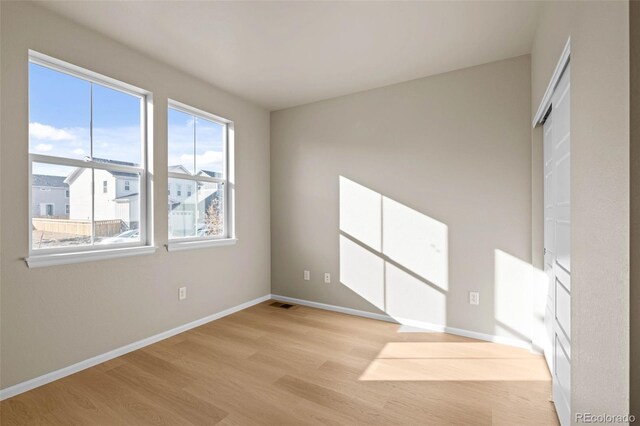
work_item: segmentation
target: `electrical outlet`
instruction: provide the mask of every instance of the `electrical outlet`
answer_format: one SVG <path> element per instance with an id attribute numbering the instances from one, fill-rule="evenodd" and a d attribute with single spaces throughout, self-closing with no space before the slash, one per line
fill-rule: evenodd
<path id="1" fill-rule="evenodd" d="M 479 292 L 476 292 L 472 291 L 470 292 L 469 293 L 469 304 L 474 305 L 479 305 Z"/>
<path id="2" fill-rule="evenodd" d="M 179 290 L 179 300 L 183 300 L 187 298 L 187 288 L 185 287 L 180 287 Z"/>
<path id="3" fill-rule="evenodd" d="M 330 273 L 325 273 L 324 276 L 324 281 L 325 283 L 329 283 L 331 282 L 331 278 Z"/>
<path id="4" fill-rule="evenodd" d="M 308 270 L 304 270 L 303 277 L 305 281 L 309 281 L 310 279 L 310 271 Z"/>

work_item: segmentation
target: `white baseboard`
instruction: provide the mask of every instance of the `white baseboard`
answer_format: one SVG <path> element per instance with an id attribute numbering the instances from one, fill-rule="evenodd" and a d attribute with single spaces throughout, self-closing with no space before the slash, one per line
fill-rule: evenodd
<path id="1" fill-rule="evenodd" d="M 268 294 L 261 297 L 183 325 L 141 340 L 132 343 L 102 354 L 49 373 L 9 387 L 4 389 L 0 390 L 0 401 L 33 389 L 91 367 L 160 341 L 202 325 L 234 313 L 270 299 L 271 295 Z"/>
<path id="2" fill-rule="evenodd" d="M 531 342 L 524 341 L 508 337 L 493 335 L 452 327 L 397 317 L 392 317 L 386 314 L 380 314 L 316 302 L 284 296 L 272 294 L 270 298 L 283 302 L 291 303 L 347 314 L 401 324 L 434 332 L 440 332 L 462 336 L 495 343 L 508 345 L 525 349 L 532 350 Z"/>
<path id="3" fill-rule="evenodd" d="M 349 308 L 306 300 L 272 294 L 271 298 L 278 301 L 297 304 L 316 308 L 331 311 L 369 318 L 379 320 L 396 323 L 398 322 L 391 317 L 385 314 L 380 314 Z"/>

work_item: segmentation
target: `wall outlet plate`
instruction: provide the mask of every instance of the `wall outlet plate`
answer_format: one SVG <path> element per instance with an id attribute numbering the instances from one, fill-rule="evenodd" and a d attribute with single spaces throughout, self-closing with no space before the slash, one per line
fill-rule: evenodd
<path id="1" fill-rule="evenodd" d="M 324 281 L 325 283 L 329 283 L 331 282 L 331 278 L 330 273 L 325 273 L 324 276 Z"/>
<path id="2" fill-rule="evenodd" d="M 478 292 L 473 291 L 469 292 L 469 304 L 474 305 L 479 305 L 479 292 Z"/>
<path id="3" fill-rule="evenodd" d="M 304 270 L 303 274 L 303 278 L 305 281 L 309 281 L 310 279 L 310 271 L 308 270 Z"/>
<path id="4" fill-rule="evenodd" d="M 187 295 L 187 288 L 185 287 L 180 287 L 179 290 L 179 300 L 183 300 L 186 299 Z"/>

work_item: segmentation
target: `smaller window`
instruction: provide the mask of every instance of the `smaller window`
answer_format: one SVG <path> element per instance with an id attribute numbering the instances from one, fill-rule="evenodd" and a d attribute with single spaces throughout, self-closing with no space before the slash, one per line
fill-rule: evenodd
<path id="1" fill-rule="evenodd" d="M 103 193 L 107 193 L 108 191 L 108 181 L 104 180 L 106 181 L 103 181 Z"/>
<path id="2" fill-rule="evenodd" d="M 124 184 L 124 189 L 125 191 L 129 191 L 130 189 L 130 183 L 129 181 L 125 181 Z"/>
<path id="3" fill-rule="evenodd" d="M 66 198 L 69 198 L 70 196 L 69 190 L 66 190 L 65 192 Z"/>
<path id="4" fill-rule="evenodd" d="M 65 209 L 67 215 L 71 214 L 70 213 L 70 205 L 68 204 L 66 204 Z"/>
<path id="5" fill-rule="evenodd" d="M 172 191 L 177 192 L 178 197 L 169 200 L 168 225 L 170 243 L 183 238 L 191 240 L 233 239 L 233 228 L 230 224 L 233 216 L 231 211 L 232 205 L 227 198 L 228 147 L 229 143 L 228 133 L 233 124 L 229 121 L 206 112 L 169 100 L 168 117 L 168 163 L 169 185 L 175 185 Z"/>

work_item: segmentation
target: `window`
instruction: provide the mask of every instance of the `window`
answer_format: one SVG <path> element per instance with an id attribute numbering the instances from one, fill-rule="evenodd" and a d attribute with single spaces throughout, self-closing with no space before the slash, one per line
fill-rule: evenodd
<path id="1" fill-rule="evenodd" d="M 169 190 L 168 205 L 170 250 L 171 243 L 217 240 L 233 241 L 231 222 L 231 209 L 228 171 L 229 145 L 229 136 L 232 123 L 227 120 L 170 100 L 168 112 L 168 142 L 169 188 L 176 187 L 176 197 L 172 197 Z M 186 197 L 182 195 L 185 188 Z"/>
<path id="2" fill-rule="evenodd" d="M 129 181 L 125 181 L 124 184 L 124 190 L 126 191 L 130 191 L 130 183 Z"/>
<path id="3" fill-rule="evenodd" d="M 43 216 L 53 216 L 55 212 L 55 209 L 54 204 L 48 203 L 42 203 L 40 207 L 40 214 Z"/>
<path id="4" fill-rule="evenodd" d="M 31 51 L 29 65 L 29 148 L 31 183 L 34 188 L 37 180 L 65 188 L 66 204 L 56 209 L 54 198 L 49 204 L 47 198 L 55 195 L 37 195 L 41 199 L 31 201 L 41 203 L 47 216 L 53 216 L 55 211 L 64 209 L 66 215 L 44 220 L 31 211 L 30 257 L 27 262 L 36 266 L 58 262 L 45 259 L 49 253 L 85 252 L 124 246 L 141 246 L 147 244 L 146 197 L 147 178 L 146 163 L 147 92 Z M 109 193 L 109 182 L 119 178 L 126 178 L 132 193 L 124 194 L 119 192 L 116 185 Z M 121 234 L 133 230 L 136 237 L 120 238 Z M 135 249 L 123 252 L 135 253 Z"/>

